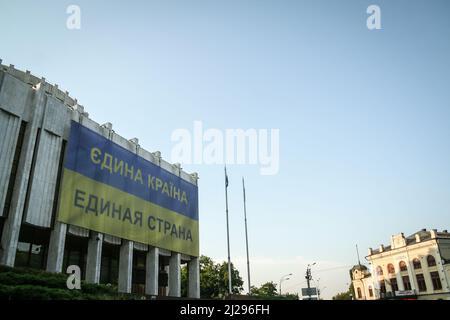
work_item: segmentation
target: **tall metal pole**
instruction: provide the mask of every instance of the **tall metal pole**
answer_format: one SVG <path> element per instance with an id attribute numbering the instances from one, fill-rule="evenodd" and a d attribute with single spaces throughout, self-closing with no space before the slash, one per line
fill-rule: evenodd
<path id="1" fill-rule="evenodd" d="M 283 278 L 280 279 L 279 290 L 279 294 L 281 297 L 282 293 L 282 284 Z"/>
<path id="2" fill-rule="evenodd" d="M 244 211 L 245 229 L 246 243 L 247 263 L 248 283 L 248 294 L 250 294 L 251 289 L 250 270 L 249 256 L 248 239 L 247 223 L 246 208 L 246 196 L 245 187 L 244 178 L 242 178 L 243 188 L 243 193 L 244 207 Z"/>
<path id="3" fill-rule="evenodd" d="M 316 280 L 317 284 L 317 292 L 318 300 L 320 300 L 320 278 Z"/>
<path id="4" fill-rule="evenodd" d="M 312 280 L 311 271 L 311 266 L 313 266 L 317 263 L 315 261 L 312 265 L 308 264 L 306 272 L 306 274 L 305 278 L 307 281 L 308 292 L 309 300 L 311 300 L 311 292 L 310 281 Z"/>
<path id="5" fill-rule="evenodd" d="M 279 289 L 279 294 L 281 297 L 282 289 L 281 291 L 282 282 L 285 280 L 289 280 L 289 278 L 287 277 L 292 276 L 292 273 L 289 274 L 285 275 L 284 276 L 280 278 Z"/>
<path id="6" fill-rule="evenodd" d="M 229 293 L 231 296 L 232 292 L 232 287 L 231 272 L 231 268 L 230 249 L 229 230 L 229 226 L 228 209 L 228 196 L 227 192 L 228 184 L 228 178 L 226 169 L 226 165 L 224 169 L 225 171 L 225 187 L 226 207 L 226 217 L 227 231 L 227 235 L 228 255 L 228 271 Z"/>
<path id="7" fill-rule="evenodd" d="M 311 292 L 310 285 L 311 275 L 310 266 L 308 265 L 306 273 L 306 277 L 305 277 L 307 281 L 307 285 L 308 291 L 309 300 L 311 300 Z"/>

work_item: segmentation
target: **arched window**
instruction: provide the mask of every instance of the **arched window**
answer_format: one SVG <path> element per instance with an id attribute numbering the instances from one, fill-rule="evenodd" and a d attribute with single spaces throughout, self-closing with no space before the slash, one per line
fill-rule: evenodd
<path id="1" fill-rule="evenodd" d="M 395 273 L 395 269 L 393 264 L 388 264 L 387 269 L 389 274 L 393 274 Z"/>
<path id="2" fill-rule="evenodd" d="M 436 262 L 435 258 L 431 255 L 428 255 L 427 258 L 427 263 L 429 267 L 436 266 Z"/>
<path id="3" fill-rule="evenodd" d="M 383 271 L 381 267 L 382 266 L 378 266 L 376 269 L 376 272 L 378 276 L 383 275 Z"/>
<path id="4" fill-rule="evenodd" d="M 358 299 L 361 299 L 362 297 L 362 295 L 361 288 L 358 287 L 357 289 Z"/>
<path id="5" fill-rule="evenodd" d="M 400 271 L 407 271 L 407 266 L 405 262 L 403 261 L 402 260 L 399 264 Z"/>
<path id="6" fill-rule="evenodd" d="M 417 258 L 416 257 L 413 261 L 414 270 L 415 269 L 421 269 L 421 263 L 419 259 Z"/>
<path id="7" fill-rule="evenodd" d="M 369 286 L 369 290 L 368 288 L 369 292 L 369 296 L 372 297 L 373 297 L 373 291 L 372 286 Z"/>

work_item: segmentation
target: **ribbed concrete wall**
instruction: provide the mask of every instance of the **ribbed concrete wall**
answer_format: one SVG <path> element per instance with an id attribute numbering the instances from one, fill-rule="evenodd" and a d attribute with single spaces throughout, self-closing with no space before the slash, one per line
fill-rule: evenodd
<path id="1" fill-rule="evenodd" d="M 62 145 L 62 138 L 55 135 L 45 130 L 41 130 L 35 163 L 30 183 L 29 200 L 26 209 L 25 222 L 29 223 L 36 226 L 50 228 L 51 226 L 55 192 L 58 170 L 60 156 Z"/>
<path id="2" fill-rule="evenodd" d="M 121 259 L 122 271 L 119 286 L 128 292 L 130 288 L 132 257 L 132 250 L 147 251 L 149 256 L 147 260 L 152 261 L 150 252 L 169 257 L 179 257 L 171 261 L 170 280 L 172 294 L 179 295 L 180 282 L 179 275 L 180 255 L 169 251 L 152 248 L 145 244 L 135 243 L 109 235 L 105 235 L 74 226 L 54 222 L 55 205 L 58 192 L 57 178 L 63 158 L 63 146 L 69 138 L 71 120 L 77 121 L 86 127 L 100 134 L 132 152 L 196 185 L 198 180 L 197 174 L 189 174 L 182 171 L 180 167 L 163 160 L 159 152 L 152 153 L 141 148 L 136 140 L 131 141 L 115 133 L 109 125 L 101 125 L 91 119 L 82 106 L 66 92 L 61 91 L 58 86 L 47 83 L 45 79 L 33 76 L 29 71 L 25 72 L 15 69 L 13 65 L 8 66 L 2 65 L 0 60 L 0 218 L 5 219 L 1 236 L 0 257 L 0 264 L 13 266 L 22 222 L 51 231 L 47 264 L 47 271 L 60 272 L 63 262 L 66 233 L 89 239 L 87 270 L 87 281 L 96 282 L 99 280 L 102 242 L 121 245 Z M 15 179 L 11 180 L 12 167 L 22 123 L 26 123 L 22 146 L 18 154 L 18 169 Z M 9 211 L 5 212 L 6 218 L 2 217 L 10 180 L 13 187 L 11 195 Z M 149 270 L 148 278 L 157 281 L 159 265 L 155 264 Z M 198 297 L 200 292 L 196 290 L 191 296 Z M 193 263 L 194 273 L 198 275 L 198 270 Z M 198 277 L 189 281 L 198 281 Z"/>
<path id="3" fill-rule="evenodd" d="M 0 146 L 0 216 L 3 215 L 4 208 L 12 167 L 13 160 L 20 128 L 20 119 L 1 110 L 0 111 L 0 137 L 1 141 Z"/>
<path id="4" fill-rule="evenodd" d="M 161 158 L 159 153 L 153 153 L 145 150 L 135 143 L 90 119 L 82 106 L 78 105 L 77 100 L 70 97 L 67 92 L 63 92 L 55 85 L 48 84 L 43 77 L 42 79 L 16 69 L 12 66 L 1 66 L 0 68 L 0 136 L 2 140 L 0 146 L 0 216 L 2 215 L 8 186 L 17 139 L 19 133 L 21 121 L 37 123 L 40 133 L 34 132 L 27 136 L 33 143 L 35 147 L 31 172 L 27 187 L 28 191 L 24 208 L 24 214 L 23 221 L 39 227 L 50 228 L 53 220 L 55 191 L 63 141 L 68 139 L 71 120 L 78 121 L 88 128 L 102 135 L 128 150 L 192 183 L 197 184 L 198 175 L 185 173 L 178 167 L 169 163 Z M 43 99 L 37 102 L 32 99 L 37 87 L 45 92 Z M 67 232 L 86 236 L 86 231 L 79 228 L 75 229 L 69 226 Z M 107 242 L 118 243 L 119 241 L 111 237 L 106 237 Z"/>

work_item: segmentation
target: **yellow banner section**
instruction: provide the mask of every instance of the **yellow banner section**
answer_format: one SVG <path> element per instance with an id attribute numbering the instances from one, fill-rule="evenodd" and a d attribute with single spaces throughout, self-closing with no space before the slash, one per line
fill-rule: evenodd
<path id="1" fill-rule="evenodd" d="M 193 256 L 199 256 L 199 230 L 198 221 L 192 219 L 144 200 L 135 196 L 86 177 L 68 169 L 64 169 L 63 180 L 58 217 L 58 221 L 126 239 Z"/>

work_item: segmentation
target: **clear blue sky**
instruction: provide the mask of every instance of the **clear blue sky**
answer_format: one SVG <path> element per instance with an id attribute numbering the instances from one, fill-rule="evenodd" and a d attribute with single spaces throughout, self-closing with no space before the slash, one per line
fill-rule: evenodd
<path id="1" fill-rule="evenodd" d="M 280 174 L 273 176 L 261 176 L 256 166 L 230 166 L 230 216 L 232 257 L 240 267 L 241 275 L 246 279 L 242 199 L 240 178 L 246 175 L 250 245 L 255 284 L 271 280 L 277 282 L 283 274 L 293 272 L 295 277 L 282 285 L 289 291 L 299 291 L 306 263 L 317 261 L 317 271 L 356 263 L 355 244 L 359 244 L 361 255 L 365 255 L 368 248 L 389 242 L 390 235 L 401 232 L 409 234 L 423 228 L 449 229 L 450 211 L 450 4 L 447 0 L 419 1 L 402 0 L 308 1 L 198 1 L 0 1 L 0 58 L 20 69 L 27 69 L 70 92 L 98 123 L 112 122 L 116 132 L 126 137 L 139 137 L 141 145 L 150 151 L 159 150 L 168 160 L 173 143 L 169 139 L 176 128 L 192 129 L 193 120 L 201 120 L 206 128 L 280 128 Z M 201 252 L 217 259 L 226 258 L 223 167 L 184 165 L 185 170 L 200 172 Z M 348 278 L 348 267 L 319 274 L 326 298 L 345 288 Z M 371 4 L 380 5 L 382 15 L 382 30 L 368 31 L 366 9 Z M 66 9 L 70 3 L 81 6 L 81 30 L 67 30 Z"/>

